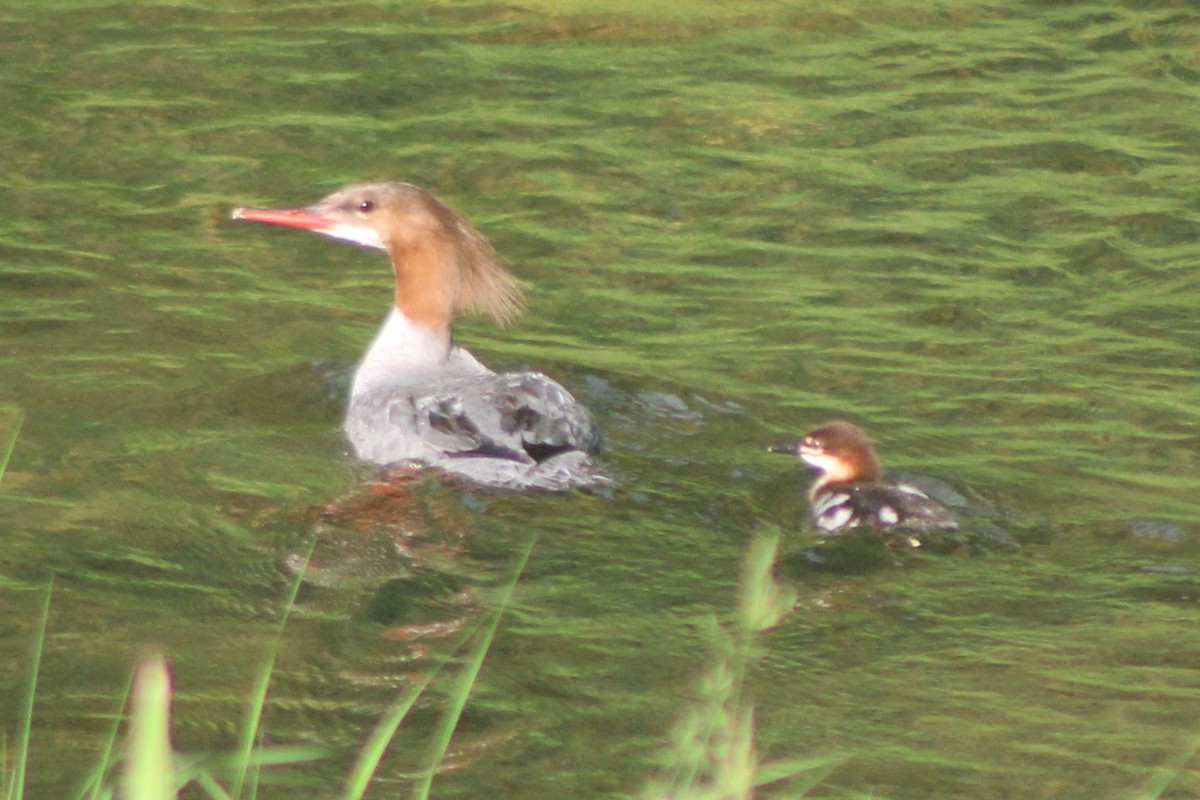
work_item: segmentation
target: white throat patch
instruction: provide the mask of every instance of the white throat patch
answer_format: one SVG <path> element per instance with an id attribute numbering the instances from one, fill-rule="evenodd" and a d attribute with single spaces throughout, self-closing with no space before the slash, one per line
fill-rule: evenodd
<path id="1" fill-rule="evenodd" d="M 801 453 L 800 457 L 804 461 L 821 472 L 830 475 L 837 475 L 843 472 L 844 470 L 841 460 L 834 456 L 821 453 Z"/>
<path id="2" fill-rule="evenodd" d="M 369 227 L 343 224 L 335 224 L 335 225 L 316 231 L 326 236 L 351 242 L 368 248 L 386 250 L 385 245 L 375 230 Z"/>

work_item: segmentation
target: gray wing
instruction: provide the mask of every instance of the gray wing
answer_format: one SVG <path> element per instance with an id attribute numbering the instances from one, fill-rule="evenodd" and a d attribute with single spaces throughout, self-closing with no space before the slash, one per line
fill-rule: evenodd
<path id="1" fill-rule="evenodd" d="M 420 423 L 427 428 L 427 437 L 451 457 L 478 456 L 506 459 L 526 463 L 540 463 L 570 450 L 592 455 L 599 451 L 600 436 L 591 414 L 559 384 L 539 373 L 508 373 L 471 380 L 463 390 L 426 394 L 416 400 L 416 408 Z"/>
<path id="2" fill-rule="evenodd" d="M 354 400 L 348 412 L 345 429 L 360 458 L 381 465 L 407 459 L 419 459 L 484 482 L 484 473 L 510 471 L 518 465 L 527 470 L 545 465 L 555 472 L 569 464 L 588 463 L 587 457 L 599 451 L 600 435 L 591 414 L 560 385 L 540 373 L 511 373 L 454 379 L 427 388 L 405 390 L 383 389 Z M 474 465 L 465 462 L 487 459 Z"/>

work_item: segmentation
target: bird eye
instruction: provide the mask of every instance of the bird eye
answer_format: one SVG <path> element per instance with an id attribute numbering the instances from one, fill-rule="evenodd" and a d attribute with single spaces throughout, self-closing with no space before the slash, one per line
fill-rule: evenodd
<path id="1" fill-rule="evenodd" d="M 375 207 L 375 203 L 371 200 L 364 200 L 359 203 L 358 208 L 359 212 L 364 213 L 369 213 L 373 211 Z"/>

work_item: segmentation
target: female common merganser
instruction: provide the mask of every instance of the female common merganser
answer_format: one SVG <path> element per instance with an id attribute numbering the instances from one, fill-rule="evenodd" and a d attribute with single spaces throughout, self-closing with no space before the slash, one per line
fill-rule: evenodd
<path id="1" fill-rule="evenodd" d="M 414 459 L 485 485 L 513 488 L 561 489 L 606 481 L 592 469 L 590 456 L 599 450 L 600 437 L 592 416 L 562 386 L 538 372 L 495 374 L 452 340 L 452 323 L 459 310 L 478 309 L 502 325 L 518 314 L 524 301 L 514 276 L 499 263 L 490 242 L 466 220 L 422 188 L 400 182 L 349 185 L 307 208 L 236 208 L 232 218 L 309 230 L 389 253 L 395 278 L 393 308 L 355 372 L 343 429 L 359 459 L 381 466 Z"/>
<path id="2" fill-rule="evenodd" d="M 946 508 L 917 487 L 900 482 L 888 483 L 883 480 L 881 466 L 867 434 L 860 427 L 845 421 L 832 421 L 812 430 L 794 444 L 770 448 L 774 451 L 798 456 L 809 466 L 821 473 L 809 491 L 812 518 L 815 525 L 824 532 L 835 533 L 855 528 L 870 528 L 887 531 L 894 530 L 923 531 L 956 529 L 959 525 Z"/>

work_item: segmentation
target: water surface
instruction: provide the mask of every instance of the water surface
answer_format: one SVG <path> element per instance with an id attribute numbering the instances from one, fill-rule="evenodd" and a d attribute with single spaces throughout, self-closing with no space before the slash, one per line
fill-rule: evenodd
<path id="1" fill-rule="evenodd" d="M 276 741 L 324 744 L 335 756 L 301 773 L 328 796 L 385 704 L 453 640 L 444 630 L 476 619 L 529 537 L 538 541 L 457 737 L 453 769 L 436 780 L 438 796 L 602 797 L 638 795 L 714 655 L 708 619 L 732 611 L 740 560 L 756 530 L 785 530 L 781 577 L 798 591 L 797 609 L 765 639 L 749 682 L 763 755 L 845 754 L 814 797 L 1131 797 L 1200 731 L 1196 476 L 1200 394 L 1196 393 L 1200 19 L 1190 3 L 676 4 L 184 4 L 1 4 L 0 165 L 6 212 L 0 219 L 0 426 L 25 418 L 3 486 L 3 728 L 16 730 L 28 648 L 45 578 L 57 576 L 35 718 L 30 793 L 58 797 L 78 787 L 118 706 L 130 663 L 149 646 L 167 649 L 175 672 L 175 744 L 181 751 L 231 750 L 255 673 L 273 637 L 293 558 L 316 539 L 313 573 L 285 637 L 266 725 Z M 530 313 L 508 330 L 464 319 L 458 337 L 495 368 L 533 365 L 556 376 L 594 410 L 608 437 L 604 463 L 620 481 L 612 493 L 525 496 L 449 489 L 427 476 L 365 523 L 334 512 L 361 507 L 362 475 L 343 454 L 337 382 L 371 337 L 388 301 L 387 267 L 378 256 L 300 233 L 231 223 L 232 205 L 305 203 L 348 181 L 404 179 L 431 189 L 482 228 L 529 289 Z M 888 559 L 869 568 L 818 570 L 805 557 L 801 471 L 764 445 L 836 415 L 866 423 L 890 465 L 938 477 L 996 509 L 990 520 L 1018 545 Z M 438 710 L 436 697 L 411 724 L 381 772 L 375 795 L 395 796 L 422 755 Z M 1164 796 L 1191 797 L 1200 787 L 1189 768 Z"/>

